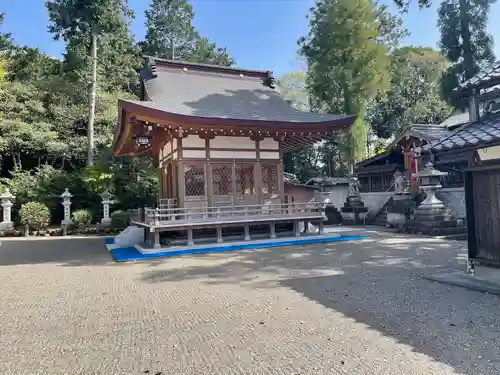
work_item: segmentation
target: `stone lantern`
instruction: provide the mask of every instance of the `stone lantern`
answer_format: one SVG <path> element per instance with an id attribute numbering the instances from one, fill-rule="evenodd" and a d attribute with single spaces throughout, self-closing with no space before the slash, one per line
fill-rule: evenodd
<path id="1" fill-rule="evenodd" d="M 407 223 L 407 231 L 421 233 L 429 235 L 463 235 L 465 231 L 464 223 L 456 218 L 455 216 L 436 196 L 437 191 L 441 188 L 441 179 L 448 174 L 437 170 L 433 167 L 432 162 L 428 162 L 423 170 L 419 171 L 418 175 L 421 189 L 426 193 L 426 197 L 422 203 L 416 208 L 414 218 Z"/>
<path id="2" fill-rule="evenodd" d="M 14 225 L 11 219 L 12 207 L 13 205 L 12 200 L 16 198 L 10 192 L 7 187 L 4 192 L 0 196 L 1 204 L 3 212 L 3 219 L 0 225 L 0 230 L 4 231 L 13 229 Z"/>
<path id="3" fill-rule="evenodd" d="M 105 190 L 101 195 L 103 208 L 103 217 L 101 220 L 101 225 L 104 227 L 108 227 L 111 225 L 110 210 L 110 205 L 114 204 L 115 202 L 113 199 L 113 195 L 111 194 L 109 190 Z"/>
<path id="4" fill-rule="evenodd" d="M 70 191 L 66 188 L 62 194 L 60 196 L 62 199 L 61 205 L 62 204 L 64 208 L 64 218 L 61 223 L 64 226 L 71 225 L 72 223 L 71 216 L 71 212 L 70 208 L 71 204 L 71 198 L 74 196 L 69 192 Z"/>
<path id="5" fill-rule="evenodd" d="M 423 170 L 418 173 L 419 181 L 421 189 L 428 195 L 418 208 L 435 209 L 440 208 L 445 206 L 436 196 L 437 191 L 441 188 L 441 178 L 447 175 L 449 173 L 439 171 L 434 168 L 431 162 L 428 162 Z"/>
<path id="6" fill-rule="evenodd" d="M 403 229 L 410 212 L 411 207 L 413 202 L 409 199 L 408 182 L 403 173 L 398 170 L 393 174 L 394 194 L 392 197 L 392 204 L 387 209 L 387 224 L 392 227 L 402 230 Z"/>

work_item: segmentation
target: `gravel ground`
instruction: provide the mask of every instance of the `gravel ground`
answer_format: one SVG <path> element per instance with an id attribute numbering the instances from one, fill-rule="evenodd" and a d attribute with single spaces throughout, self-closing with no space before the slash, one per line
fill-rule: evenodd
<path id="1" fill-rule="evenodd" d="M 500 374 L 500 326 L 498 297 L 421 279 L 421 274 L 459 267 L 465 255 L 464 243 L 377 232 L 369 234 L 370 238 L 362 241 L 194 256 L 127 264 L 115 264 L 104 248 L 102 239 L 55 239 L 32 241 L 4 241 L 0 249 L 0 283 L 2 290 L 0 301 L 0 374 L 16 375 L 55 374 L 190 374 L 307 375 L 366 374 L 394 375 L 405 374 Z"/>

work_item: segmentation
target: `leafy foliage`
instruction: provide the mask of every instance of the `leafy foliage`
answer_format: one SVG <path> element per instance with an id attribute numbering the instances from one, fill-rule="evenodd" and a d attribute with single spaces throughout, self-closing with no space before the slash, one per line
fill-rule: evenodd
<path id="1" fill-rule="evenodd" d="M 368 111 L 368 118 L 377 136 L 385 138 L 392 136 L 411 124 L 424 123 L 438 124 L 451 114 L 451 108 L 441 99 L 440 86 L 440 81 L 449 64 L 445 57 L 433 49 L 425 47 L 403 47 L 393 51 L 391 55 L 391 86 L 386 96 L 379 95 L 370 105 Z"/>
<path id="2" fill-rule="evenodd" d="M 411 4 L 412 0 L 394 0 L 394 3 L 401 9 L 405 11 L 407 11 L 410 4 Z M 417 3 L 420 8 L 427 8 L 431 6 L 432 4 L 432 0 L 416 0 Z"/>
<path id="3" fill-rule="evenodd" d="M 72 219 L 73 223 L 78 229 L 82 230 L 89 227 L 91 225 L 92 221 L 92 214 L 89 210 L 83 209 L 79 209 L 81 210 L 74 211 L 72 215 Z"/>
<path id="4" fill-rule="evenodd" d="M 112 212 L 110 216 L 111 220 L 111 224 L 113 228 L 115 228 L 122 229 L 127 227 L 130 223 L 130 221 L 131 217 L 129 213 L 121 210 L 117 210 L 117 211 Z"/>
<path id="5" fill-rule="evenodd" d="M 497 0 L 443 0 L 438 11 L 438 24 L 441 33 L 440 46 L 443 53 L 452 63 L 442 80 L 442 91 L 444 97 L 457 107 L 464 107 L 465 103 L 451 95 L 453 89 L 463 82 L 473 77 L 480 69 L 481 65 L 494 62 L 495 58 L 493 51 L 493 40 L 491 35 L 487 33 L 487 24 L 490 7 Z"/>
<path id="6" fill-rule="evenodd" d="M 0 52 L 2 52 L 8 50 L 12 47 L 13 43 L 12 42 L 12 37 L 11 33 L 4 33 L 0 32 Z M 1 28 L 4 22 L 5 17 L 5 13 L 0 13 L 0 28 Z"/>
<path id="7" fill-rule="evenodd" d="M 317 0 L 310 14 L 310 30 L 308 36 L 299 40 L 300 50 L 307 60 L 309 68 L 307 82 L 313 110 L 324 113 L 351 114 L 363 114 L 366 103 L 372 100 L 377 94 L 384 93 L 389 87 L 389 70 L 388 47 L 381 42 L 383 36 L 380 17 L 380 8 L 368 0 Z M 364 139 L 360 138 L 364 124 L 364 118 L 353 129 L 353 133 L 343 140 L 345 158 L 352 163 L 359 159 L 361 151 L 365 144 Z"/>
<path id="8" fill-rule="evenodd" d="M 192 6 L 187 0 L 152 0 L 150 7 L 145 13 L 146 17 L 146 34 L 145 41 L 141 43 L 143 51 L 146 54 L 163 58 L 181 60 L 193 62 L 204 63 L 226 66 L 230 66 L 234 64 L 234 60 L 229 54 L 226 48 L 220 48 L 214 43 L 209 41 L 209 39 L 199 34 L 193 25 L 194 12 Z"/>
<path id="9" fill-rule="evenodd" d="M 35 230 L 45 229 L 50 223 L 50 212 L 47 206 L 41 203 L 37 202 L 29 202 L 24 204 L 23 204 L 19 212 L 22 224 L 27 225 L 30 229 Z"/>

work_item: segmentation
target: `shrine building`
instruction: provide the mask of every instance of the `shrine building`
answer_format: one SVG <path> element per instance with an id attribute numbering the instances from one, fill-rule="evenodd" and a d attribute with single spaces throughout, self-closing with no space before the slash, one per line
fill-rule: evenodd
<path id="1" fill-rule="evenodd" d="M 149 57 L 145 66 L 140 72 L 141 100 L 119 100 L 119 122 L 113 143 L 113 155 L 150 155 L 156 160 L 161 178 L 160 203 L 179 208 L 208 208 L 232 205 L 259 205 L 284 202 L 283 153 L 309 147 L 336 134 L 347 131 L 354 121 L 356 116 L 326 115 L 299 111 L 286 102 L 276 89 L 276 80 L 271 72 L 217 66 L 161 59 Z"/>

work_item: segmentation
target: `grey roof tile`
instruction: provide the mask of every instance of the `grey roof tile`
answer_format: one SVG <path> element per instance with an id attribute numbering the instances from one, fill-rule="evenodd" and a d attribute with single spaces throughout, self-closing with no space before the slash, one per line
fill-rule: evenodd
<path id="1" fill-rule="evenodd" d="M 141 105 L 180 115 L 226 119 L 308 123 L 315 122 L 319 123 L 354 117 L 353 116 L 331 115 L 324 115 L 297 110 L 287 103 L 278 92 L 267 85 L 267 72 L 252 71 L 226 68 L 210 67 L 209 71 L 203 70 L 204 65 L 191 67 L 187 64 L 185 68 L 177 66 L 171 66 L 162 59 L 163 63 L 157 63 L 154 74 L 148 69 L 141 71 L 141 77 L 144 83 L 147 96 L 151 102 L 140 102 Z"/>
<path id="2" fill-rule="evenodd" d="M 431 148 L 432 151 L 444 151 L 458 149 L 470 146 L 477 147 L 493 142 L 500 141 L 500 114 L 485 114 L 481 119 L 473 123 L 467 124 L 453 132 L 447 137 L 445 137 L 434 144 Z"/>
<path id="3" fill-rule="evenodd" d="M 486 66 L 482 69 L 473 77 L 459 85 L 454 91 L 459 91 L 464 89 L 471 88 L 481 85 L 487 84 L 489 82 L 498 82 L 500 79 L 500 60 Z"/>

